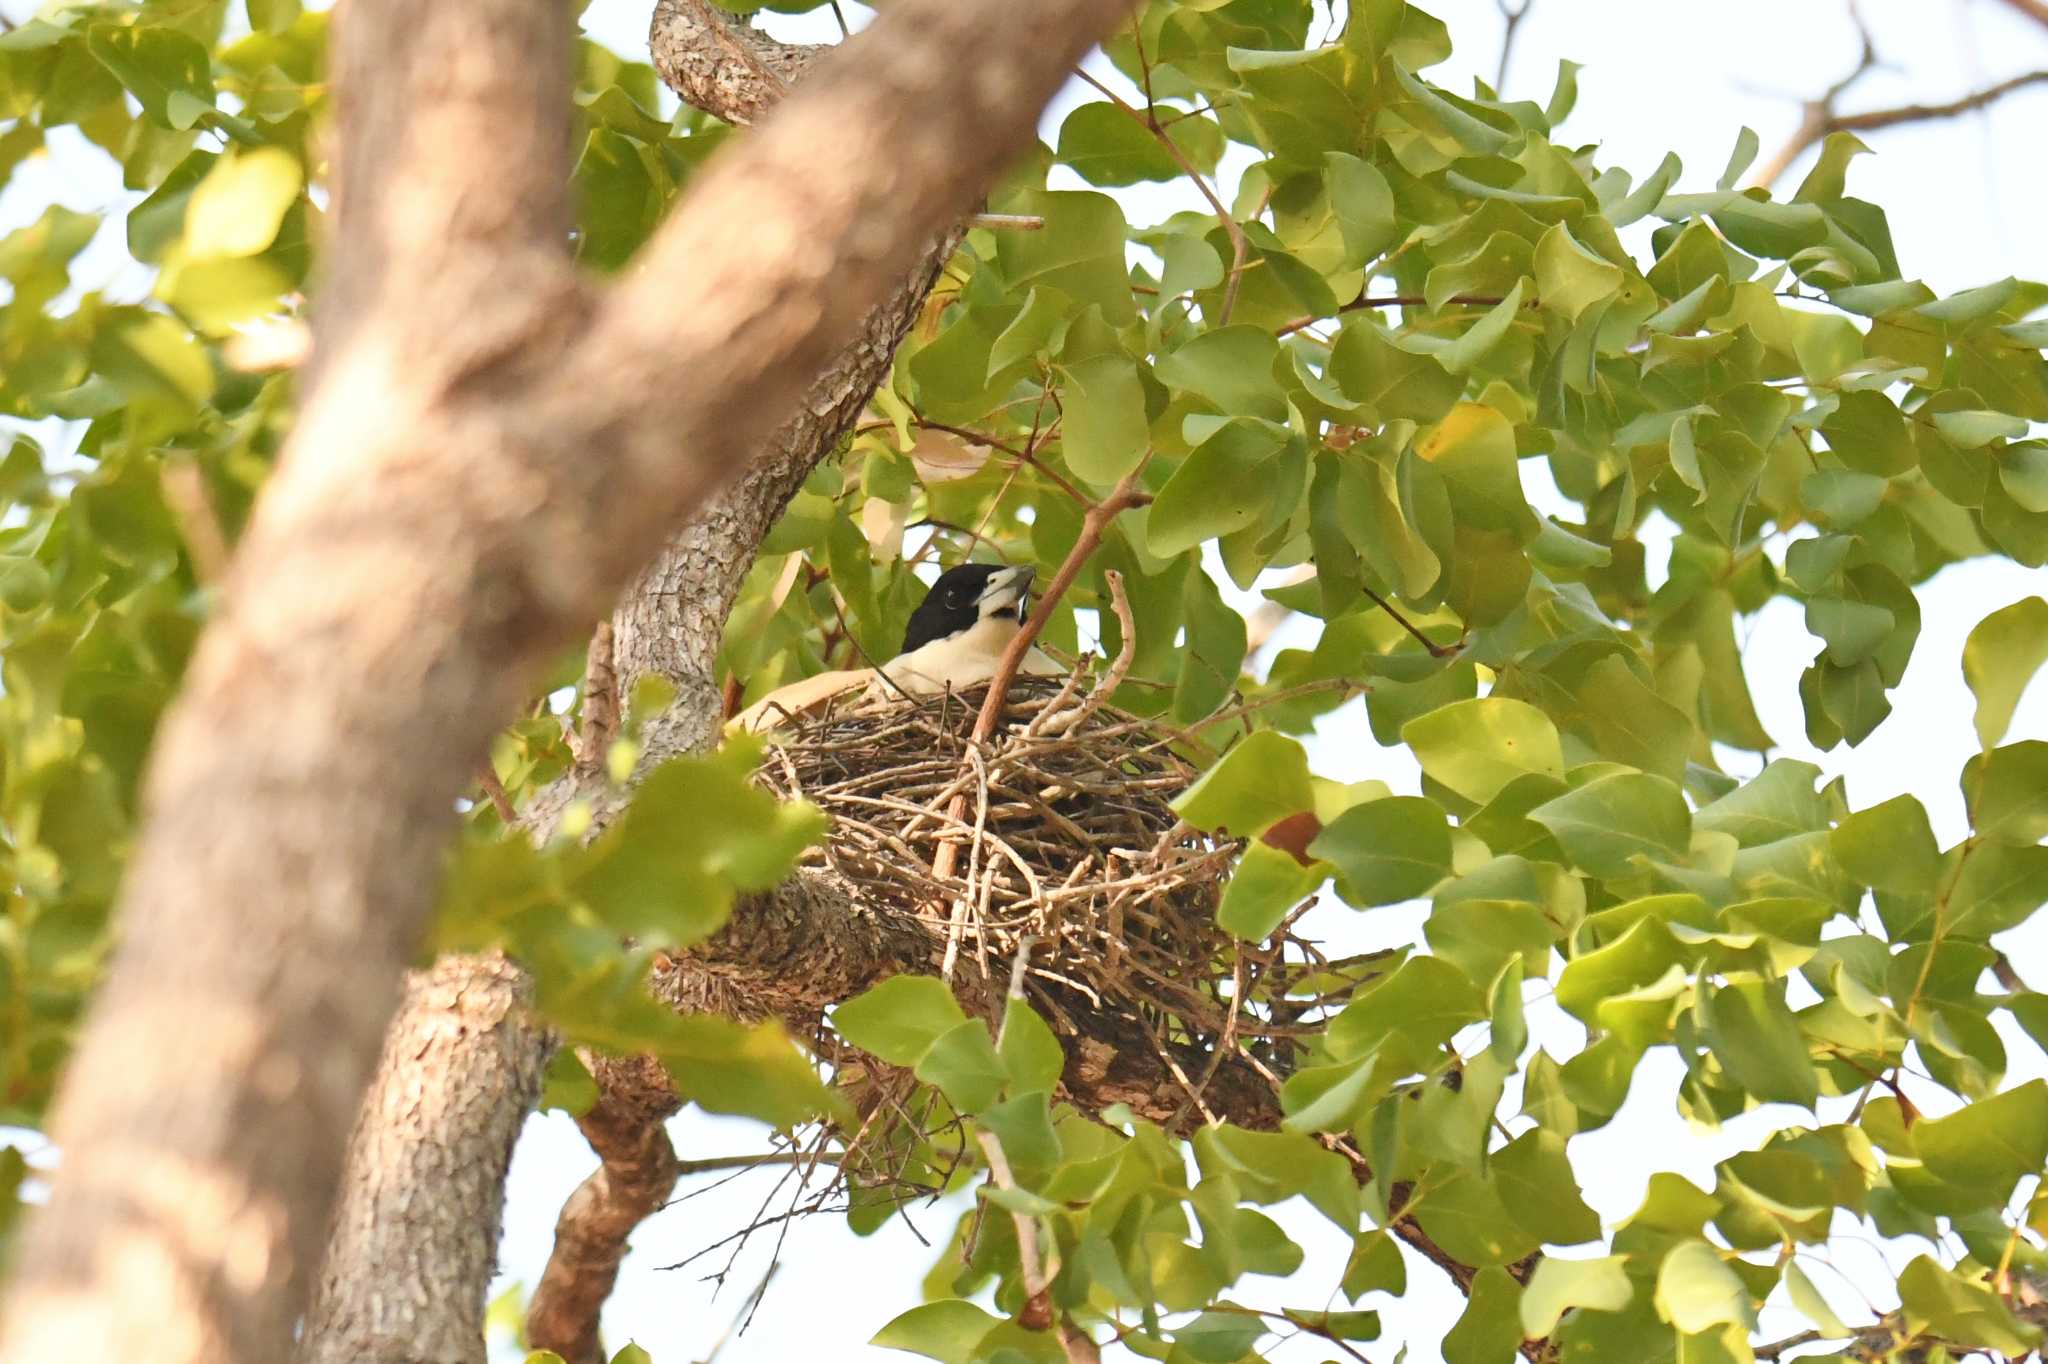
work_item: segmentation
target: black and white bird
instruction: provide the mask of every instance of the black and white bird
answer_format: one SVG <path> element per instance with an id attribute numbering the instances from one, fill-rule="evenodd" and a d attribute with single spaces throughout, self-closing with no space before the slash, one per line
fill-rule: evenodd
<path id="1" fill-rule="evenodd" d="M 1035 568 L 962 563 L 941 574 L 910 618 L 902 650 L 878 669 L 833 670 L 776 689 L 729 722 L 732 728 L 753 731 L 771 728 L 782 718 L 807 711 L 852 688 L 866 684 L 868 700 L 903 694 L 918 696 L 963 689 L 990 680 L 1006 647 L 1021 629 L 1029 613 L 1029 591 Z M 1026 652 L 1019 674 L 1055 675 L 1063 669 L 1035 646 Z"/>

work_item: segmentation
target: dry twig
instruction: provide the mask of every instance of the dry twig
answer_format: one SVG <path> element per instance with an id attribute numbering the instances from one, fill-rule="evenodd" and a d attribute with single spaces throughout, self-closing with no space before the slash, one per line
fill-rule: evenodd
<path id="1" fill-rule="evenodd" d="M 1983 109 L 2012 93 L 2048 81 L 2048 70 L 2038 70 L 2018 75 L 1949 101 L 1929 104 L 1914 103 L 1844 115 L 1836 109 L 1839 100 L 1860 78 L 1881 65 L 1873 38 L 1857 7 L 1852 4 L 1849 10 L 1861 41 L 1857 65 L 1818 96 L 1803 103 L 1799 124 L 1776 152 L 1752 172 L 1747 183 L 1754 188 L 1768 188 L 1775 184 L 1805 152 L 1835 132 L 1872 132 L 1907 124 L 1940 120 Z M 2048 24 L 2048 8 L 2038 0 L 2005 0 L 2009 5 Z"/>

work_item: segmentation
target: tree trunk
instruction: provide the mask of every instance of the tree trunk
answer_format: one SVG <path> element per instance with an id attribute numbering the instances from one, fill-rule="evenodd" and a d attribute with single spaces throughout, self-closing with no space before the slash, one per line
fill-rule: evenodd
<path id="1" fill-rule="evenodd" d="M 733 477 L 938 229 L 963 211 L 1029 136 L 1038 110 L 1094 38 L 1129 11 L 1125 0 L 901 0 L 702 178 L 622 287 L 598 292 L 566 262 L 569 16 L 550 0 L 353 1 L 336 23 L 337 191 L 313 369 L 300 418 L 152 755 L 142 829 L 120 904 L 122 939 L 52 1115 L 64 1163 L 21 1245 L 0 1357 L 31 1364 L 80 1358 L 269 1363 L 285 1354 L 332 1211 L 344 1144 L 434 893 L 454 796 L 549 659 L 593 622 L 684 516 Z M 137 1065 L 169 1050 L 177 1067 Z"/>

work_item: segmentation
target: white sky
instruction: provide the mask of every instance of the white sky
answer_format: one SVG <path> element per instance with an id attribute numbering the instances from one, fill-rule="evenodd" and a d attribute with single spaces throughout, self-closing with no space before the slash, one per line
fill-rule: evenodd
<path id="1" fill-rule="evenodd" d="M 1767 156 L 1797 119 L 1797 103 L 1853 66 L 1857 40 L 1834 0 L 1537 0 L 1519 35 L 1506 89 L 1515 96 L 1544 97 L 1562 56 L 1586 63 L 1566 140 L 1601 140 L 1603 160 L 1642 175 L 1673 149 L 1686 161 L 1685 189 L 1710 187 L 1743 123 L 1758 130 Z M 933 1256 L 902 1220 L 863 1241 L 830 1214 L 793 1222 L 778 1249 L 774 1227 L 749 1242 L 722 1291 L 699 1280 L 726 1252 L 677 1273 L 658 1272 L 789 1201 L 774 1171 L 748 1175 L 659 1215 L 640 1230 L 605 1319 L 610 1348 L 637 1339 L 663 1364 L 706 1357 L 740 1313 L 773 1253 L 781 1267 L 750 1329 L 722 1344 L 725 1364 L 763 1364 L 797 1356 L 852 1361 L 903 1357 L 860 1344 L 918 1297 Z M 2047 89 L 2033 89 L 1974 117 L 1880 133 L 1851 171 L 1851 191 L 1887 208 L 1902 267 L 1944 293 L 2010 274 L 2048 278 Z M 1806 750 L 1794 683 L 1817 649 L 1795 606 L 1779 601 L 1757 617 L 1746 644 L 1754 694 L 1765 726 L 1795 755 L 1845 777 L 1858 806 L 1909 791 L 1921 797 L 1945 843 L 1965 830 L 1956 773 L 1976 744 L 1957 662 L 1967 630 L 1991 610 L 2044 590 L 2043 576 L 1999 562 L 1953 567 L 1922 590 L 1923 632 L 1891 719 L 1860 748 L 1822 756 Z M 1868 75 L 1843 103 L 1849 110 L 1945 99 L 2048 62 L 2048 36 L 1993 0 L 1863 0 L 1885 68 Z M 1642 1067 L 1626 1109 L 1602 1131 L 1573 1139 L 1569 1150 L 1589 1200 L 1610 1225 L 1632 1212 L 1653 1169 L 1674 1169 L 1710 1186 L 1712 1163 L 1803 1117 L 1794 1110 L 1761 1110 L 1713 1132 L 1688 1127 L 1672 1110 L 1679 1066 L 1661 1051 Z M 533 1119 L 518 1149 L 509 1194 L 500 1283 L 537 1280 L 563 1200 L 596 1163 L 571 1123 L 558 1115 Z M 0 231 L 30 221 L 53 200 L 79 210 L 116 211 L 131 203 L 108 160 L 59 149 L 22 167 L 0 201 Z M 1365 1352 L 1379 1360 L 1406 1342 L 1411 1360 L 1431 1364 L 1463 1300 L 1431 1266 L 1415 1261 L 1403 1301 L 1372 1294 L 1359 1305 L 1381 1309 L 1387 1336 Z M 1347 778 L 1378 777 L 1400 791 L 1416 790 L 1417 770 L 1405 753 L 1376 747 L 1355 704 L 1325 721 L 1311 754 L 1319 772 Z M 1900 1264 L 1916 1250 L 1845 1238 L 1835 1273 L 1809 1262 L 1815 1281 L 1848 1319 L 1891 1305 L 1879 1260 Z M 1347 1248 L 1318 1217 L 1282 1215 L 1308 1251 L 1306 1267 L 1286 1284 L 1252 1280 L 1240 1297 L 1315 1308 L 1333 1291 Z M 1495 68 L 1500 26 L 1493 0 L 1440 0 L 1428 7 L 1451 24 L 1459 55 L 1431 77 L 1455 89 Z M 1327 908 L 1315 926 L 1348 944 L 1420 941 L 1420 906 L 1354 913 Z M 671 1125 L 679 1152 L 691 1159 L 759 1149 L 755 1125 L 687 1113 Z M 648 0 L 596 0 L 584 24 L 622 53 L 643 57 Z M 80 279 L 138 299 L 149 277 L 124 262 L 118 220 L 80 263 Z M 2004 944 L 2023 975 L 2048 984 L 2048 927 L 2032 926 Z M 1535 1038 L 1568 1055 L 1582 1035 L 1552 1005 L 1532 997 Z M 2048 695 L 2037 685 L 2019 709 L 2009 739 L 2048 738 Z M 1136 223 L 1183 206 L 1178 193 L 1146 187 L 1121 192 Z M 909 1215 L 934 1246 L 947 1237 L 957 1203 Z M 2043 1072 L 2043 1056 L 2009 1028 L 2013 1079 Z M 1766 1331 L 1788 1335 L 1805 1324 L 1784 1310 L 1765 1313 Z M 1048 136 L 1079 94 L 1069 90 L 1047 119 Z M 1282 1357 L 1313 1359 L 1329 1352 L 1311 1343 Z M 1305 622 L 1291 625 L 1280 644 L 1304 643 Z M 32 6 L 9 0 L 3 10 L 18 19 Z M 1532 463 L 1531 497 L 1547 496 Z"/>

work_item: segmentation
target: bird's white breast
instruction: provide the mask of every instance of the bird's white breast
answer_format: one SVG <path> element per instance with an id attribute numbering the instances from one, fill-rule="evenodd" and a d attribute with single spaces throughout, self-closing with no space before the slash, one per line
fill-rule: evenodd
<path id="1" fill-rule="evenodd" d="M 936 694 L 950 688 L 955 691 L 990 680 L 1003 651 L 1019 629 L 1013 619 L 985 618 L 963 633 L 924 645 L 885 664 L 881 670 L 895 684 L 910 695 Z M 1020 672 L 1031 674 L 1058 674 L 1061 670 L 1057 663 L 1035 647 L 1026 653 Z"/>

